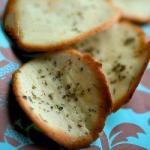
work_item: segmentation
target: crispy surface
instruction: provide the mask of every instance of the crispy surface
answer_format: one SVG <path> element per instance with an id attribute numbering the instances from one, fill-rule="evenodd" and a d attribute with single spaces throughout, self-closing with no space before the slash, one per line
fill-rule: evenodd
<path id="1" fill-rule="evenodd" d="M 88 37 L 109 27 L 120 18 L 120 11 L 112 7 L 109 1 L 104 0 L 84 1 L 81 4 L 81 1 L 73 1 L 73 0 L 68 3 L 64 5 L 63 0 L 59 0 L 54 3 L 52 0 L 45 0 L 43 4 L 43 0 L 35 1 L 37 0 L 31 0 L 29 4 L 27 0 L 9 0 L 5 13 L 4 17 L 4 21 L 5 29 L 7 32 L 16 42 L 21 48 L 28 52 L 47 51 L 53 51 L 61 49 L 67 46 L 78 42 Z M 67 16 L 70 14 L 72 16 Z"/>
<path id="2" fill-rule="evenodd" d="M 110 113 L 112 104 L 111 98 L 106 79 L 101 69 L 101 64 L 97 63 L 91 56 L 87 55 L 82 55 L 78 52 L 74 50 L 69 50 L 67 51 L 59 52 L 51 54 L 47 54 L 29 62 L 21 67 L 13 76 L 13 89 L 16 96 L 17 100 L 21 106 L 28 115 L 37 126 L 48 136 L 60 144 L 64 145 L 66 147 L 75 149 L 86 146 L 98 137 L 98 133 L 103 129 L 104 123 L 107 116 Z"/>
<path id="3" fill-rule="evenodd" d="M 109 83 L 109 86 L 113 100 L 113 109 L 114 111 L 118 109 L 124 104 L 129 101 L 137 86 L 140 81 L 144 71 L 146 67 L 149 60 L 149 56 L 150 56 L 148 40 L 142 30 L 138 27 L 126 22 L 123 22 L 113 25 L 113 27 L 106 31 L 99 33 L 96 35 L 77 45 L 76 44 L 76 48 L 77 48 L 83 52 L 86 52 L 92 55 L 96 60 L 101 62 L 102 63 L 102 67 Z"/>
<path id="4" fill-rule="evenodd" d="M 139 0 L 112 0 L 112 1 L 114 4 L 115 5 L 119 8 L 120 8 L 123 14 L 123 17 L 139 23 L 150 23 L 150 1 L 148 0 L 141 0 L 143 1 Z"/>

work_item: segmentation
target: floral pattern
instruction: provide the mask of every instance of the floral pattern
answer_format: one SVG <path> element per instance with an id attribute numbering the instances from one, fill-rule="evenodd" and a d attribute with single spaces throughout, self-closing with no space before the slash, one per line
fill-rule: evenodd
<path id="1" fill-rule="evenodd" d="M 12 73 L 19 67 L 21 63 L 16 55 L 16 51 L 13 51 L 4 33 L 2 25 L 0 25 L 0 150 L 45 150 L 50 149 L 61 150 L 65 149 L 43 135 L 39 129 L 31 122 L 18 105 L 12 92 L 11 81 Z M 150 65 L 148 65 L 142 80 L 137 89 L 130 102 L 121 109 L 114 113 L 110 115 L 107 119 L 106 124 L 104 130 L 100 133 L 99 137 L 96 141 L 92 143 L 90 147 L 83 149 L 86 150 L 127 150 L 125 149 L 134 150 L 150 150 L 150 81 Z M 7 0 L 0 0 L 0 17 L 1 19 L 4 9 Z M 150 26 L 144 26 L 143 28 L 146 33 L 150 38 Z M 21 54 L 20 57 L 24 60 L 29 59 L 33 56 L 29 55 Z"/>
<path id="2" fill-rule="evenodd" d="M 126 150 L 128 147 L 128 149 L 139 150 L 149 150 L 150 148 L 149 142 L 150 136 L 150 127 L 149 123 L 150 117 L 150 112 L 144 113 L 139 114 L 135 112 L 131 109 L 120 109 L 119 111 L 109 116 L 106 123 L 104 130 L 100 135 L 100 138 L 95 141 L 92 145 L 96 146 L 97 148 L 97 150 Z M 121 116 L 125 118 L 122 119 Z"/>

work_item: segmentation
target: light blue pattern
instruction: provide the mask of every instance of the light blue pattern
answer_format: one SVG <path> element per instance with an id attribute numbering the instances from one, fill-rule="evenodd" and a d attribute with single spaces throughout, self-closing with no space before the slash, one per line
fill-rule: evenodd
<path id="1" fill-rule="evenodd" d="M 0 150 L 18 150 L 22 148 L 27 145 L 32 144 L 32 141 L 28 138 L 25 137 L 21 134 L 16 131 L 10 127 L 8 127 L 5 132 L 4 135 L 4 141 L 2 142 L 0 142 Z M 9 143 L 7 139 L 7 137 L 8 137 L 18 142 L 19 142 L 19 145 L 18 146 L 14 146 Z"/>
<path id="2" fill-rule="evenodd" d="M 18 64 L 11 62 L 13 63 L 10 63 L 1 68 L 0 69 L 0 79 L 4 79 L 4 76 L 16 70 L 19 66 Z"/>
<path id="3" fill-rule="evenodd" d="M 145 87 L 144 85 L 140 84 L 139 84 L 137 88 L 138 91 L 144 92 L 148 94 L 150 94 L 150 89 Z"/>
<path id="4" fill-rule="evenodd" d="M 99 138 L 91 144 L 91 146 L 95 146 L 99 148 L 101 150 L 102 150 L 102 144 L 100 138 Z"/>
<path id="5" fill-rule="evenodd" d="M 150 70 L 150 64 L 149 62 L 147 69 L 148 70 Z"/>
<path id="6" fill-rule="evenodd" d="M 10 45 L 7 39 L 5 34 L 4 33 L 3 29 L 2 28 L 1 21 L 0 23 L 0 47 L 7 48 L 11 47 L 10 46 Z"/>
<path id="7" fill-rule="evenodd" d="M 4 55 L 0 52 L 0 61 L 6 60 L 5 59 Z"/>
<path id="8" fill-rule="evenodd" d="M 142 27 L 145 33 L 146 33 L 149 38 L 150 36 L 150 25 L 146 25 Z"/>
<path id="9" fill-rule="evenodd" d="M 112 149 L 115 145 L 111 146 L 112 143 L 114 139 L 117 135 L 121 133 L 120 131 L 113 136 L 109 139 L 110 134 L 113 129 L 114 128 L 119 125 L 123 123 L 128 123 L 135 124 L 144 130 L 144 133 L 138 133 L 137 136 L 139 137 L 127 137 L 127 141 L 117 143 L 116 145 L 124 144 L 131 144 L 139 146 L 144 148 L 148 150 L 150 150 L 150 125 L 148 124 L 150 117 L 150 112 L 142 114 L 138 114 L 133 111 L 134 110 L 128 109 L 120 109 L 119 111 L 110 115 L 107 120 L 106 123 L 104 130 L 105 133 L 107 137 L 109 144 L 109 148 Z M 93 144 L 101 149 L 102 147 L 101 142 L 94 142 Z"/>
<path id="10" fill-rule="evenodd" d="M 5 76 L 10 73 L 14 71 L 19 68 L 19 65 L 18 64 L 11 61 L 4 57 L 4 56 L 0 51 L 0 62 L 5 60 L 6 61 L 9 63 L 3 67 L 0 67 L 0 79 L 4 79 Z"/>

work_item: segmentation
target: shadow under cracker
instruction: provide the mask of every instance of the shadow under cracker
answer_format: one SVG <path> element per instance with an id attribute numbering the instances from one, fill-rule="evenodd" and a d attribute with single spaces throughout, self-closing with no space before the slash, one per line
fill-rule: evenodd
<path id="1" fill-rule="evenodd" d="M 7 98 L 8 104 L 7 109 L 8 107 L 8 114 L 10 122 L 11 125 L 13 129 L 24 135 L 25 137 L 30 138 L 33 143 L 32 145 L 35 145 L 36 147 L 40 147 L 40 150 L 42 146 L 42 149 L 45 150 L 49 149 L 52 150 L 68 150 L 63 147 L 59 145 L 55 142 L 46 136 L 33 124 L 29 118 L 23 111 L 17 102 L 14 94 L 13 93 L 12 88 L 12 84 L 10 84 L 8 97 Z"/>

